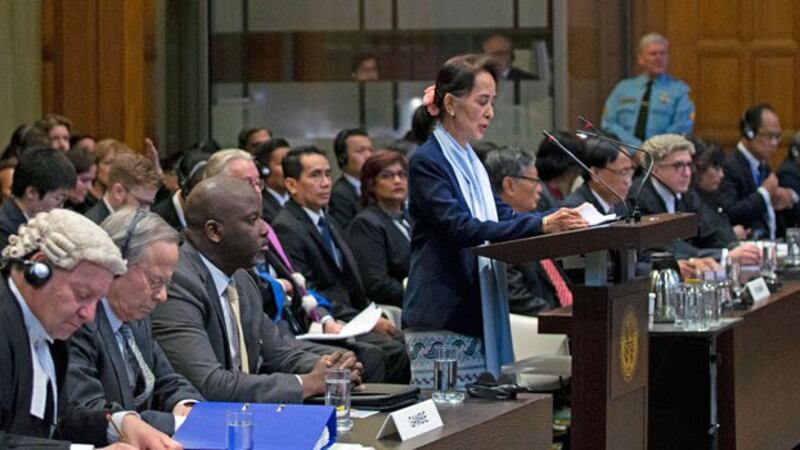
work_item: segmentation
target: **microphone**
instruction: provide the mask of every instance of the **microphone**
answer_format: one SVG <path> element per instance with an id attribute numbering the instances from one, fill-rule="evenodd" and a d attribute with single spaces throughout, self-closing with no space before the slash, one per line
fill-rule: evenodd
<path id="1" fill-rule="evenodd" d="M 649 162 L 648 166 L 644 167 L 642 163 L 636 158 L 632 157 L 628 152 L 619 151 L 636 164 L 637 166 L 646 171 L 632 198 L 636 210 L 636 202 L 645 184 L 650 177 L 653 177 L 675 195 L 676 193 L 662 180 L 656 175 L 651 173 L 655 162 L 654 158 L 651 152 L 640 147 L 615 139 L 609 137 L 596 128 L 594 124 L 581 115 L 577 118 L 583 125 L 583 129 L 576 132 L 576 134 L 579 138 L 584 139 L 591 137 L 607 141 L 619 146 L 623 146 L 647 155 Z"/>
<path id="2" fill-rule="evenodd" d="M 619 199 L 625 209 L 626 215 L 626 222 L 630 223 L 635 220 L 638 221 L 632 214 L 626 203 L 625 198 L 623 197 L 599 177 L 594 174 L 589 167 L 569 150 L 554 136 L 547 131 L 543 131 L 543 135 L 551 142 L 555 143 L 559 148 L 567 154 L 574 160 L 596 180 L 613 194 L 617 198 Z"/>

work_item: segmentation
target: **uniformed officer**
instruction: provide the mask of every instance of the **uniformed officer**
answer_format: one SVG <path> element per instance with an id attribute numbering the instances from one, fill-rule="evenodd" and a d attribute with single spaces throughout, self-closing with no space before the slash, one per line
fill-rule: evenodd
<path id="1" fill-rule="evenodd" d="M 621 140 L 634 145 L 641 145 L 643 141 L 652 136 L 666 133 L 685 134 L 692 133 L 695 107 L 689 97 L 689 88 L 686 83 L 667 74 L 669 41 L 658 33 L 650 33 L 640 38 L 637 62 L 643 69 L 643 73 L 637 77 L 623 80 L 617 84 L 606 101 L 602 121 L 603 129 L 618 136 Z"/>

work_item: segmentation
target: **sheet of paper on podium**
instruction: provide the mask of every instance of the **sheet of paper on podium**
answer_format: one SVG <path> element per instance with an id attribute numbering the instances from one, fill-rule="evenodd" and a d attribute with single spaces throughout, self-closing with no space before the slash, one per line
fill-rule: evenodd
<path id="1" fill-rule="evenodd" d="M 336 442 L 336 419 L 334 407 L 328 406 L 258 404 L 250 404 L 248 409 L 253 413 L 253 450 L 312 450 L 329 448 Z M 227 436 L 226 415 L 228 411 L 241 411 L 243 403 L 202 402 L 195 405 L 184 423 L 173 438 L 182 444 L 185 450 L 227 450 Z"/>
<path id="2" fill-rule="evenodd" d="M 586 202 L 578 207 L 578 211 L 589 226 L 592 226 L 611 221 L 618 219 L 615 213 L 604 215 L 599 212 L 593 204 Z"/>
<path id="3" fill-rule="evenodd" d="M 338 334 L 308 333 L 296 336 L 296 339 L 307 340 L 321 340 L 330 341 L 341 340 L 365 334 L 369 332 L 374 328 L 381 316 L 382 310 L 373 302 L 346 324 Z"/>

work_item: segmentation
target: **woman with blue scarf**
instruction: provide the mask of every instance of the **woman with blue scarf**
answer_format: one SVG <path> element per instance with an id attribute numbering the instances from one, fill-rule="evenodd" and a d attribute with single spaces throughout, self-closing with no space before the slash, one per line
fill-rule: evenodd
<path id="1" fill-rule="evenodd" d="M 499 68 L 493 59 L 480 55 L 463 55 L 449 59 L 440 70 L 435 85 L 428 88 L 423 99 L 433 130 L 427 142 L 419 148 L 410 161 L 409 176 L 409 211 L 412 222 L 411 257 L 409 279 L 403 303 L 403 323 L 412 364 L 412 383 L 430 387 L 433 380 L 433 354 L 442 345 L 455 348 L 458 362 L 458 385 L 474 381 L 481 372 L 488 371 L 499 377 L 500 366 L 513 361 L 505 272 L 505 266 L 499 262 L 474 255 L 468 248 L 481 244 L 585 227 L 586 223 L 575 210 L 562 209 L 546 216 L 541 213 L 516 214 L 493 193 L 487 173 L 469 143 L 483 137 L 492 119 Z"/>

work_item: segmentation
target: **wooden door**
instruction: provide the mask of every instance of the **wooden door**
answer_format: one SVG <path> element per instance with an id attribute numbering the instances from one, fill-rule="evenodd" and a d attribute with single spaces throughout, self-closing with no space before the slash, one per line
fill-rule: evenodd
<path id="1" fill-rule="evenodd" d="M 739 138 L 739 123 L 744 110 L 750 105 L 765 101 L 771 103 L 778 113 L 784 133 L 780 150 L 770 160 L 774 168 L 785 159 L 787 138 L 800 128 L 800 29 L 800 3 L 793 0 L 639 0 L 632 2 L 632 49 L 636 50 L 635 41 L 646 32 L 655 31 L 664 34 L 670 41 L 670 72 L 690 84 L 696 109 L 695 134 L 718 142 L 727 148 L 733 147 Z"/>
<path id="2" fill-rule="evenodd" d="M 155 48 L 154 13 L 154 0 L 42 0 L 42 109 L 44 113 L 58 113 L 72 119 L 74 132 L 91 134 L 99 138 L 110 137 L 127 142 L 133 149 L 142 149 L 144 136 L 153 136 L 155 125 L 153 109 Z"/>

